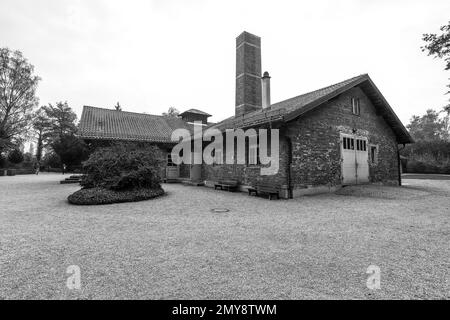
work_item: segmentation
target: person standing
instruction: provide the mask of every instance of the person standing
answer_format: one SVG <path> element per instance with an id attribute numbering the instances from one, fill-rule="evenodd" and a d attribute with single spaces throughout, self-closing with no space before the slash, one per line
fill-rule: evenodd
<path id="1" fill-rule="evenodd" d="M 66 170 L 66 166 L 64 163 L 62 169 L 63 169 L 62 172 L 63 176 L 64 175 Z"/>
<path id="2" fill-rule="evenodd" d="M 38 162 L 34 165 L 36 166 L 35 169 L 35 174 L 38 175 L 39 175 L 40 169 L 40 163 Z"/>

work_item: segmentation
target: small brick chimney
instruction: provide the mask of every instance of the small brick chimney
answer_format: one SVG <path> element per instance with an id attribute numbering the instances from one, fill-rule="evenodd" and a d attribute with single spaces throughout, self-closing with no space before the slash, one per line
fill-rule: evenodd
<path id="1" fill-rule="evenodd" d="M 261 80 L 262 82 L 262 108 L 264 109 L 270 107 L 271 103 L 270 98 L 270 78 L 268 71 L 264 72 L 263 76 Z"/>
<path id="2" fill-rule="evenodd" d="M 240 116 L 253 111 L 262 109 L 262 95 L 261 72 L 261 38 L 245 31 L 236 38 L 236 98 L 235 115 Z"/>

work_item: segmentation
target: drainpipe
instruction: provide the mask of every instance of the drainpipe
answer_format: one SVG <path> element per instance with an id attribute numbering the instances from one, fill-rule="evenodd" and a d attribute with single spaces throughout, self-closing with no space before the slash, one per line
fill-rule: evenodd
<path id="1" fill-rule="evenodd" d="M 398 170 L 399 174 L 398 179 L 399 186 L 402 186 L 401 171 L 401 166 L 400 151 L 404 149 L 406 145 L 404 144 L 403 143 L 403 148 L 399 149 L 397 143 L 397 154 L 398 166 Z"/>
<path id="2" fill-rule="evenodd" d="M 293 197 L 293 193 L 291 183 L 291 174 L 292 154 L 292 142 L 290 138 L 288 137 L 286 137 L 286 142 L 288 146 L 288 150 L 287 155 L 288 159 L 287 163 L 286 174 L 287 185 L 288 199 L 292 199 Z"/>

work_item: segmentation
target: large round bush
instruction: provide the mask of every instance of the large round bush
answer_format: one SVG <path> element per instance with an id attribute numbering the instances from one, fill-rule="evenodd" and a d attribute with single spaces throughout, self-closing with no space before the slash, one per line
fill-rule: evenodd
<path id="1" fill-rule="evenodd" d="M 149 145 L 146 146 L 135 144 L 120 143 L 109 147 L 100 148 L 93 152 L 87 161 L 83 163 L 84 176 L 81 182 L 83 189 L 68 197 L 69 202 L 76 204 L 101 204 L 119 202 L 145 200 L 164 194 L 160 184 L 161 180 L 160 174 L 164 161 L 163 155 L 160 149 L 155 146 Z"/>
<path id="2" fill-rule="evenodd" d="M 8 161 L 14 164 L 18 164 L 24 161 L 24 157 L 23 153 L 19 150 L 17 149 L 13 149 L 8 155 Z"/>
<path id="3" fill-rule="evenodd" d="M 139 145 L 121 143 L 110 147 L 101 148 L 95 151 L 83 164 L 83 168 L 85 175 L 82 181 L 81 185 L 86 188 L 100 187 L 113 190 L 129 190 L 137 188 L 159 188 L 161 180 L 160 175 L 160 169 L 163 164 L 163 158 L 161 150 L 155 146 L 140 147 Z"/>

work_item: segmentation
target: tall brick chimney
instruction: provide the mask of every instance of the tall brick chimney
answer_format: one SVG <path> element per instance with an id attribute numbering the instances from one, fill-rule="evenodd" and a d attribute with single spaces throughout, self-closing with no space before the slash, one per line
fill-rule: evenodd
<path id="1" fill-rule="evenodd" d="M 262 109 L 262 96 L 261 73 L 261 38 L 245 31 L 236 38 L 236 100 L 235 115 L 239 116 L 253 111 Z"/>

